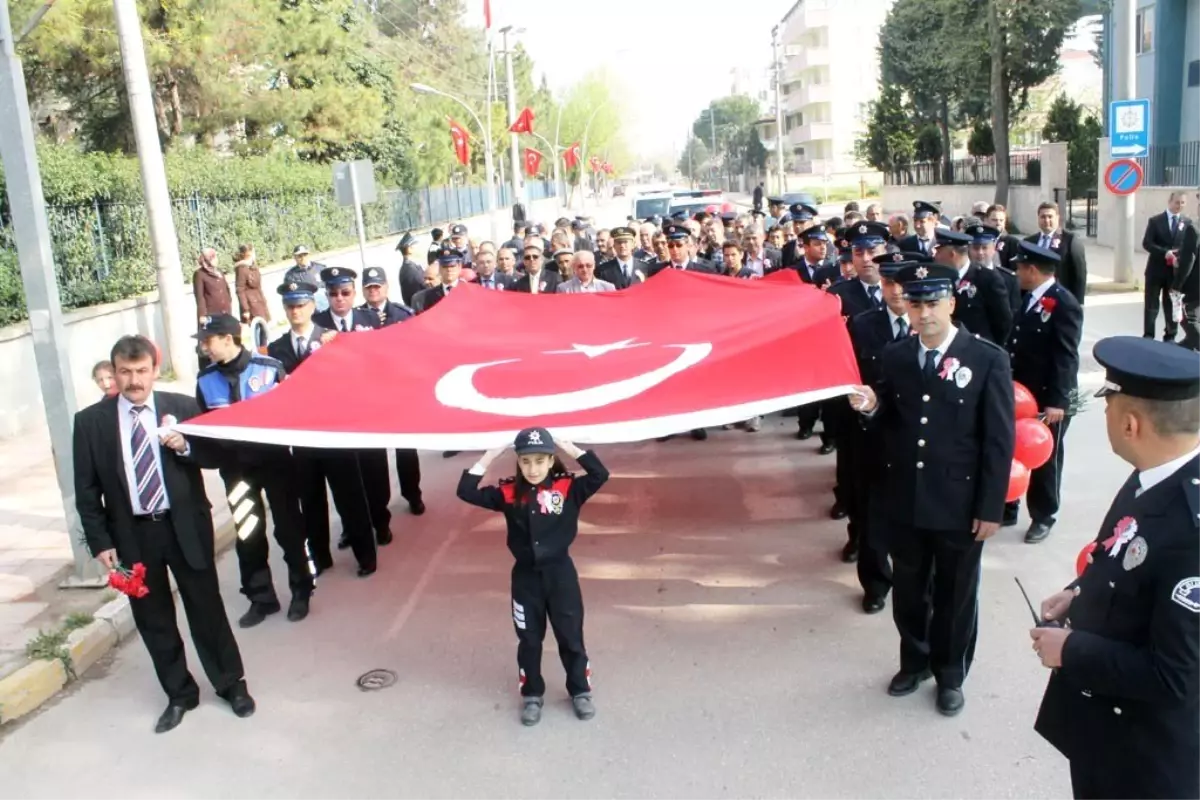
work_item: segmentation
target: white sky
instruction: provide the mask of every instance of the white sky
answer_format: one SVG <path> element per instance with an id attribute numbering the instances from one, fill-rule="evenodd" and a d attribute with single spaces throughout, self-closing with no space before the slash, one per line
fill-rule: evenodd
<path id="1" fill-rule="evenodd" d="M 535 70 L 546 72 L 551 89 L 558 93 L 594 69 L 606 68 L 629 99 L 623 117 L 629 125 L 622 135 L 633 152 L 648 158 L 681 147 L 697 114 L 713 99 L 729 94 L 734 67 L 761 77 L 771 62 L 770 30 L 794 4 L 794 0 L 749 0 L 731 4 L 722 0 L 694 0 L 686 4 L 656 0 L 606 0 L 602 3 L 577 3 L 570 0 L 491 0 L 494 31 L 509 24 L 526 30 L 519 38 L 535 62 Z M 466 0 L 468 25 L 483 25 L 483 0 Z"/>

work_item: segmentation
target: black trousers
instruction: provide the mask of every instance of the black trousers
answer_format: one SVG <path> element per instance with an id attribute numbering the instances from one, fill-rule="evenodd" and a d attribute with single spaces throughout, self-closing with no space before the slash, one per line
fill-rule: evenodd
<path id="1" fill-rule="evenodd" d="M 1184 319 L 1181 325 L 1185 334 L 1181 344 L 1185 347 L 1194 351 L 1200 350 L 1200 305 L 1200 301 L 1185 298 L 1183 302 L 1184 308 Z"/>
<path id="2" fill-rule="evenodd" d="M 133 529 L 146 570 L 145 583 L 150 593 L 141 599 L 129 598 L 134 622 L 149 653 L 161 686 L 171 701 L 183 704 L 199 699 L 199 689 L 186 664 L 185 648 L 176 621 L 176 611 L 168 573 L 174 576 L 188 621 L 193 642 L 206 675 L 218 694 L 223 694 L 244 679 L 243 662 L 223 605 L 215 564 L 199 570 L 189 565 L 178 544 L 169 513 L 161 521 L 135 520 Z"/>
<path id="3" fill-rule="evenodd" d="M 1144 337 L 1154 338 L 1157 320 L 1161 306 L 1165 322 L 1164 338 L 1173 340 L 1177 334 L 1177 323 L 1173 316 L 1173 308 L 1170 296 L 1170 287 L 1173 276 L 1173 270 L 1148 272 L 1145 275 L 1144 302 Z"/>
<path id="4" fill-rule="evenodd" d="M 1065 454 L 1065 436 L 1071 420 L 1068 415 L 1059 423 L 1048 425 L 1055 442 L 1054 451 L 1046 464 L 1032 471 L 1029 488 L 1026 497 L 1030 516 L 1033 521 L 1053 525 L 1060 506 L 1062 472 Z"/>
<path id="5" fill-rule="evenodd" d="M 269 565 L 269 542 L 266 532 L 266 511 L 263 500 L 264 492 L 271 511 L 274 537 L 282 550 L 288 573 L 288 582 L 292 596 L 309 597 L 313 590 L 313 579 L 306 543 L 306 528 L 301 506 L 295 461 L 289 455 L 261 465 L 225 467 L 220 470 L 237 531 L 235 550 L 238 557 L 242 592 L 251 602 L 272 605 L 278 601 Z"/>
<path id="6" fill-rule="evenodd" d="M 892 587 L 892 571 L 888 559 L 883 513 L 880 502 L 872 497 L 883 491 L 879 477 L 883 465 L 878 463 L 877 441 L 871 438 L 851 419 L 841 430 L 837 455 L 840 473 L 845 464 L 846 482 L 839 476 L 839 486 L 850 486 L 850 491 L 843 493 L 847 516 L 848 541 L 854 545 L 858 556 L 856 565 L 859 582 L 867 597 L 886 597 Z"/>
<path id="7" fill-rule="evenodd" d="M 940 688 L 959 688 L 964 682 L 973 659 L 977 635 L 978 591 L 982 546 L 969 531 L 957 532 L 927 530 L 890 522 L 888 536 L 893 572 L 893 615 L 900 637 L 900 670 L 912 675 L 931 668 Z"/>
<path id="8" fill-rule="evenodd" d="M 319 571 L 333 566 L 326 485 L 333 496 L 334 504 L 358 564 L 363 567 L 376 566 L 376 547 L 367 495 L 355 450 L 295 448 L 301 487 L 301 503 L 311 555 Z"/>
<path id="9" fill-rule="evenodd" d="M 820 438 L 822 444 L 835 443 L 836 431 L 838 421 L 838 408 L 834 405 L 839 402 L 843 405 L 847 404 L 844 396 L 830 400 L 811 403 L 797 408 L 798 432 L 812 431 L 819 419 L 823 423 Z"/>
<path id="10" fill-rule="evenodd" d="M 512 571 L 512 616 L 518 640 L 517 655 L 520 691 L 524 697 L 542 697 L 545 692 L 545 682 L 541 672 L 542 652 L 548 618 L 558 644 L 559 655 L 567 676 L 566 689 L 572 697 L 591 691 L 590 666 L 584 645 L 583 632 L 584 609 L 578 575 L 572 560 L 567 558 L 534 566 L 515 564 Z"/>
<path id="11" fill-rule="evenodd" d="M 418 453 L 415 449 L 396 449 L 395 455 L 398 483 L 401 496 L 410 504 L 417 503 L 422 500 L 422 496 L 420 484 L 421 478 L 420 465 Z"/>
<path id="12" fill-rule="evenodd" d="M 373 531 L 382 533 L 390 530 L 391 514 L 389 507 L 391 498 L 391 488 L 387 457 L 387 451 L 382 449 L 356 450 L 357 461 L 366 495 L 370 518 Z"/>

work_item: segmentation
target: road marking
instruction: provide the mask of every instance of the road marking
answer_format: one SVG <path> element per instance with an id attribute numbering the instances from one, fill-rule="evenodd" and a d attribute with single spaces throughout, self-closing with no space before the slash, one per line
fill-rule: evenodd
<path id="1" fill-rule="evenodd" d="M 385 639 L 391 639 L 398 635 L 400 631 L 407 622 L 449 549 L 455 542 L 460 532 L 462 524 L 452 526 L 450 533 L 444 540 L 426 566 L 405 603 L 401 608 L 385 635 Z"/>

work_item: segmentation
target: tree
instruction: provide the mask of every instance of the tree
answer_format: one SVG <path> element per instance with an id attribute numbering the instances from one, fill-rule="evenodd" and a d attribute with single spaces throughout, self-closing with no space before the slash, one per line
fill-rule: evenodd
<path id="1" fill-rule="evenodd" d="M 679 173 L 688 177 L 690 183 L 694 184 L 694 177 L 696 173 L 700 172 L 707 163 L 710 156 L 708 148 L 704 140 L 693 136 L 687 141 L 677 164 L 677 169 Z"/>
<path id="2" fill-rule="evenodd" d="M 900 88 L 894 85 L 883 85 L 878 100 L 869 103 L 865 135 L 855 143 L 855 158 L 882 172 L 892 172 L 912 162 L 915 151 L 915 138 L 913 134 L 912 113 Z"/>
<path id="3" fill-rule="evenodd" d="M 692 135 L 709 145 L 711 166 L 715 168 L 722 161 L 727 174 L 731 176 L 737 171 L 743 172 L 765 166 L 766 154 L 754 125 L 760 116 L 761 109 L 757 101 L 746 95 L 732 95 L 714 100 L 697 117 L 692 126 Z"/>
<path id="4" fill-rule="evenodd" d="M 1073 198 L 1091 189 L 1096 189 L 1098 166 L 1098 140 L 1102 135 L 1102 127 L 1098 119 L 1090 113 L 1085 115 L 1084 109 L 1064 93 L 1057 96 L 1051 105 L 1042 132 L 1044 140 L 1052 142 L 1065 142 L 1068 146 L 1068 187 Z"/>
<path id="5" fill-rule="evenodd" d="M 943 133 L 940 127 L 935 123 L 928 123 L 918 130 L 914 147 L 914 156 L 918 162 L 932 162 L 941 161 L 943 154 Z"/>
<path id="6" fill-rule="evenodd" d="M 967 145 L 968 153 L 975 158 L 994 156 L 996 152 L 992 128 L 989 123 L 977 120 L 971 130 Z"/>

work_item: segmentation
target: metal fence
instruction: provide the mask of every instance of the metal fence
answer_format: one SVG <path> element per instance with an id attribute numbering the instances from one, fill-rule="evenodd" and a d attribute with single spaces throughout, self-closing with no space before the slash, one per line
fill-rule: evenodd
<path id="1" fill-rule="evenodd" d="M 1137 159 L 1144 171 L 1144 185 L 1151 186 L 1192 187 L 1200 186 L 1200 140 L 1174 144 L 1151 146 L 1146 157 Z"/>
<path id="2" fill-rule="evenodd" d="M 315 252 L 356 243 L 353 209 L 336 205 L 331 191 L 255 198 L 213 198 L 196 195 L 173 199 L 172 209 L 184 264 L 182 281 L 192 274 L 195 254 L 203 247 L 214 246 L 227 266 L 238 244 L 253 243 L 261 263 L 289 258 L 294 246 L 303 243 Z M 78 308 L 132 296 L 155 289 L 155 273 L 144 203 L 95 201 L 90 204 L 48 207 L 48 225 L 63 308 Z M 378 202 L 363 207 L 367 238 L 376 238 L 486 213 L 486 188 L 478 186 L 444 186 L 410 190 L 381 191 Z M 23 291 L 9 220 L 0 217 L 0 326 L 25 319 Z M 553 181 L 528 181 L 527 190 L 531 202 L 556 195 Z M 497 204 L 502 209 L 511 205 L 510 186 L 497 187 Z"/>
<path id="3" fill-rule="evenodd" d="M 994 157 L 980 157 L 950 160 L 950 173 L 948 182 L 941 162 L 919 162 L 899 167 L 884 173 L 886 185 L 911 186 L 958 184 L 968 185 L 977 184 L 994 184 L 996 180 L 996 161 Z M 1040 184 L 1040 151 L 1009 154 L 1009 179 L 1011 184 Z"/>

